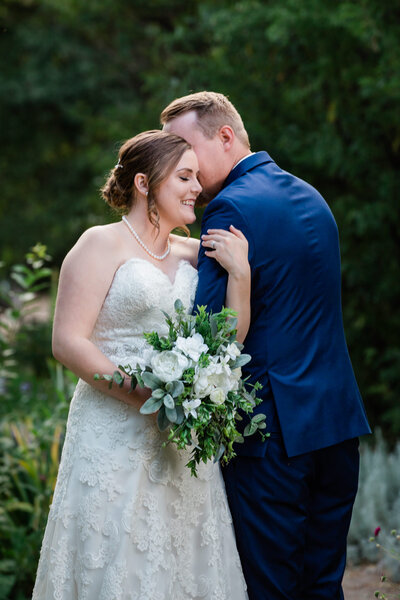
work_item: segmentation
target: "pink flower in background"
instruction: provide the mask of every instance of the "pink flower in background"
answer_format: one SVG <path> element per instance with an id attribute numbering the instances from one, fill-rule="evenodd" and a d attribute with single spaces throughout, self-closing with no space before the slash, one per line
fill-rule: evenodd
<path id="1" fill-rule="evenodd" d="M 381 527 L 378 526 L 378 528 L 377 526 L 374 532 L 374 536 L 377 537 L 379 534 L 381 530 Z"/>

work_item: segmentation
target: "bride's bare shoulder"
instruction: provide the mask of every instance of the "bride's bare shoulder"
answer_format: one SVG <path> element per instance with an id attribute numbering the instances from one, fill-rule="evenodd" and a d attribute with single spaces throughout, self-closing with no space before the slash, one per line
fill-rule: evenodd
<path id="1" fill-rule="evenodd" d="M 200 242 L 198 239 L 190 237 L 185 237 L 177 235 L 171 234 L 171 240 L 174 246 L 174 250 L 179 258 L 187 260 L 195 267 L 197 266 L 197 259 L 199 250 Z"/>
<path id="2" fill-rule="evenodd" d="M 82 234 L 64 259 L 64 265 L 72 264 L 78 261 L 83 261 L 86 263 L 94 263 L 101 264 L 102 260 L 108 263 L 117 263 L 122 249 L 120 223 L 112 223 L 110 224 L 95 226 L 88 229 Z"/>
<path id="3" fill-rule="evenodd" d="M 84 231 L 78 240 L 77 244 L 85 243 L 85 244 L 108 243 L 113 243 L 117 244 L 120 239 L 120 230 L 122 229 L 120 221 L 117 223 L 112 223 L 103 225 L 99 225 L 91 227 Z"/>

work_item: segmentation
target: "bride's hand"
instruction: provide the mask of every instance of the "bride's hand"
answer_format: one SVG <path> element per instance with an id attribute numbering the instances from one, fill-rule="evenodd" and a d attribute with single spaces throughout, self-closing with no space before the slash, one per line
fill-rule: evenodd
<path id="1" fill-rule="evenodd" d="M 250 270 L 250 266 L 248 260 L 248 241 L 242 232 L 238 229 L 231 225 L 228 231 L 220 229 L 211 229 L 207 230 L 207 234 L 203 234 L 201 237 L 203 247 L 212 249 L 204 252 L 206 256 L 216 259 L 221 265 L 232 277 L 237 278 L 248 277 Z"/>

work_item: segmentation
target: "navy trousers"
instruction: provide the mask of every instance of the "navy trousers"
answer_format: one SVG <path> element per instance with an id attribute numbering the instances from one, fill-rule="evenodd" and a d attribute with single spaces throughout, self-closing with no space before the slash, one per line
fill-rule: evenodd
<path id="1" fill-rule="evenodd" d="M 336 445 L 292 458 L 288 458 L 279 434 L 272 434 L 267 443 L 266 456 L 261 458 L 240 456 L 232 460 L 223 470 L 228 499 L 234 523 L 237 544 L 248 589 L 250 600 L 344 600 L 341 584 L 346 562 L 346 540 L 358 484 L 359 462 L 358 437 Z"/>

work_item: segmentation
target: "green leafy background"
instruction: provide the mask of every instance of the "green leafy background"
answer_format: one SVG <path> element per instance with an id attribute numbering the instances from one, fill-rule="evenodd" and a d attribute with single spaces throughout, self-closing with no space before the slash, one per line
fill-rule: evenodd
<path id="1" fill-rule="evenodd" d="M 56 271 L 67 251 L 86 227 L 116 218 L 104 205 L 97 192 L 115 161 L 119 143 L 140 131 L 159 126 L 158 113 L 174 97 L 207 88 L 228 94 L 244 118 L 254 150 L 267 150 L 280 166 L 316 186 L 327 200 L 338 222 L 341 238 L 344 319 L 351 357 L 372 425 L 379 425 L 392 447 L 400 433 L 400 276 L 399 272 L 400 220 L 400 4 L 386 0 L 263 0 L 192 0 L 2 0 L 0 7 L 0 172 L 0 256 L 7 267 L 23 260 L 25 252 L 39 240 L 46 245 Z M 33 445 L 39 443 L 28 427 L 36 431 L 40 420 L 51 418 L 44 406 L 56 406 L 65 376 L 58 376 L 50 355 L 50 326 L 46 324 L 22 327 L 17 346 L 18 377 L 11 386 L 4 408 L 34 420 L 21 428 Z M 28 597 L 33 575 L 19 570 L 13 593 L 17 600 Z M 11 567 L 0 563 L 0 585 L 3 575 L 7 579 Z M 24 542 L 8 533 L 23 557 Z M 2 274 L 1 287 L 7 287 L 7 268 Z M 31 387 L 29 393 L 19 387 L 28 382 Z M 20 507 L 14 514 L 27 516 Z"/>

